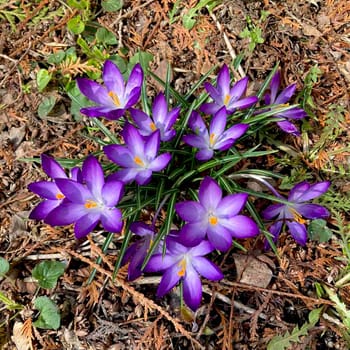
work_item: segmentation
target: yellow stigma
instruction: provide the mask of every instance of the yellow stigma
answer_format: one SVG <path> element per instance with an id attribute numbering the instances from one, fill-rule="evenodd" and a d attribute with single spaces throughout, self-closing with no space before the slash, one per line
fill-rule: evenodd
<path id="1" fill-rule="evenodd" d="M 111 90 L 108 94 L 112 99 L 114 104 L 118 107 L 122 106 L 121 105 L 120 101 L 117 95 L 112 91 Z"/>
<path id="2" fill-rule="evenodd" d="M 215 225 L 219 222 L 218 221 L 217 217 L 213 216 L 210 216 L 209 218 L 209 222 L 211 225 Z"/>
<path id="3" fill-rule="evenodd" d="M 86 207 L 84 208 L 91 209 L 97 207 L 97 203 L 95 201 L 91 200 L 87 200 L 84 205 Z"/>
<path id="4" fill-rule="evenodd" d="M 181 268 L 177 273 L 179 277 L 183 277 L 185 275 L 186 269 L 186 261 L 187 260 L 183 259 L 179 262 L 178 266 Z"/>
<path id="5" fill-rule="evenodd" d="M 231 98 L 232 97 L 228 94 L 226 94 L 224 100 L 224 104 L 226 107 L 229 102 Z"/>
<path id="6" fill-rule="evenodd" d="M 213 133 L 211 133 L 209 138 L 209 142 L 211 146 L 214 144 L 215 138 L 215 134 Z"/>
<path id="7" fill-rule="evenodd" d="M 293 215 L 294 220 L 299 223 L 301 224 L 305 224 L 307 222 L 306 220 L 302 218 L 301 214 L 297 212 L 294 208 L 289 208 Z"/>
<path id="8" fill-rule="evenodd" d="M 134 161 L 137 165 L 142 166 L 144 166 L 144 162 L 142 161 L 140 157 L 136 156 L 134 157 Z"/>
<path id="9" fill-rule="evenodd" d="M 66 197 L 61 193 L 57 193 L 56 196 L 57 199 L 60 200 Z"/>
<path id="10" fill-rule="evenodd" d="M 150 123 L 150 127 L 152 131 L 156 131 L 157 129 L 156 125 L 152 122 Z"/>

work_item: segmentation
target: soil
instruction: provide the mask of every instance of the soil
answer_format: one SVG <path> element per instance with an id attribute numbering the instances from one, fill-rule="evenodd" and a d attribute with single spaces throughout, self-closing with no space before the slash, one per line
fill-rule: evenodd
<path id="1" fill-rule="evenodd" d="M 47 55 L 77 44 L 75 38 L 67 29 L 67 21 L 75 14 L 70 12 L 34 23 L 32 18 L 45 6 L 52 13 L 64 5 L 61 1 L 22 1 L 20 6 L 26 10 L 24 19 L 15 21 L 14 29 L 4 17 L 0 23 L 0 255 L 11 263 L 9 278 L 0 278 L 0 291 L 12 300 L 26 307 L 18 314 L 1 306 L 0 348 L 5 349 L 217 349 L 265 349 L 271 339 L 306 323 L 311 310 L 321 306 L 325 312 L 332 309 L 332 302 L 325 296 L 317 297 L 315 285 L 324 283 L 332 288 L 347 264 L 343 257 L 343 248 L 335 235 L 326 243 L 308 242 L 306 247 L 300 247 L 287 235 L 282 235 L 278 248 L 279 260 L 273 252 L 263 252 L 259 239 L 242 242 L 255 264 L 243 283 L 243 272 L 251 262 L 246 261 L 240 272 L 234 254 L 241 252 L 234 247 L 224 256 L 216 256 L 215 261 L 222 266 L 226 278 L 220 283 L 204 282 L 202 307 L 194 314 L 181 311 L 178 290 L 161 299 L 155 298 L 156 281 L 146 277 L 131 283 L 126 281 L 126 266 L 120 270 L 116 279 L 111 281 L 115 261 L 121 246 L 121 238 L 115 237 L 106 255 L 100 251 L 105 234 L 101 231 L 80 242 L 75 239 L 71 228 L 54 228 L 28 219 L 28 215 L 39 199 L 27 189 L 27 185 L 44 177 L 39 164 L 30 160 L 46 153 L 58 158 L 80 159 L 97 150 L 96 144 L 87 137 L 86 120 L 77 121 L 70 115 L 70 100 L 63 90 L 51 87 L 39 93 L 36 83 L 36 73 L 44 66 Z M 312 88 L 313 109 L 309 120 L 308 139 L 284 137 L 285 142 L 301 153 L 319 140 L 330 110 L 336 106 L 344 107 L 346 120 L 338 127 L 343 130 L 333 143 L 328 143 L 315 160 L 305 158 L 304 163 L 312 172 L 316 180 L 329 179 L 332 175 L 325 171 L 329 152 L 349 145 L 350 39 L 350 4 L 347 0 L 223 1 L 210 13 L 205 9 L 200 11 L 193 29 L 187 31 L 182 24 L 183 13 L 197 1 L 182 2 L 173 21 L 169 23 L 169 14 L 175 5 L 171 0 L 125 1 L 121 11 L 104 13 L 96 2 L 91 5 L 98 14 L 95 20 L 116 35 L 119 44 L 114 49 L 129 58 L 140 50 L 155 55 L 150 68 L 161 77 L 165 77 L 167 62 L 172 66 L 171 83 L 178 92 L 186 93 L 199 78 L 215 65 L 230 64 L 239 55 L 244 55 L 235 74 L 236 79 L 247 74 L 251 82 L 249 94 L 255 92 L 275 65 L 280 64 L 283 86 L 297 82 L 297 90 L 302 91 L 308 71 L 316 65 L 322 72 Z M 54 299 L 61 313 L 61 326 L 57 331 L 37 329 L 30 323 L 38 317 L 32 303 L 38 289 L 31 277 L 31 270 L 41 260 L 61 260 L 68 265 L 55 290 L 38 292 Z M 322 318 L 292 345 L 294 349 L 348 349 L 343 328 L 335 316 Z M 249 39 L 240 37 L 248 19 L 261 28 L 264 41 L 249 52 Z M 55 110 L 46 117 L 39 117 L 37 109 L 44 97 L 51 95 L 57 99 Z M 342 177 L 335 180 L 334 185 L 340 193 L 347 193 L 350 184 Z M 349 152 L 333 155 L 332 162 L 336 165 L 349 163 Z M 343 302 L 350 308 L 350 287 L 344 287 L 339 292 Z M 98 269 L 92 284 L 85 284 L 93 267 Z M 160 87 L 149 77 L 149 84 L 155 92 Z M 258 281 L 258 275 L 266 270 L 266 281 Z M 22 322 L 26 327 L 16 331 L 15 323 Z M 98 256 L 102 256 L 102 265 L 94 264 Z M 261 19 L 262 11 L 270 12 L 265 20 Z M 104 122 L 109 128 L 117 128 L 112 122 Z M 4 2 L 0 7 L 0 20 L 2 11 L 7 6 Z M 18 2 L 10 2 L 8 6 L 19 6 Z"/>

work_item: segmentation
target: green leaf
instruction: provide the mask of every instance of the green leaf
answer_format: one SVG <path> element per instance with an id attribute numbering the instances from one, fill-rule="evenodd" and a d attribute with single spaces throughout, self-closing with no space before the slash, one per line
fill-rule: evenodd
<path id="1" fill-rule="evenodd" d="M 77 86 L 75 81 L 73 81 L 68 84 L 65 89 L 72 102 L 70 108 L 70 112 L 74 118 L 78 121 L 82 119 L 81 112 L 80 114 L 80 109 L 84 107 L 91 106 L 92 104 L 80 91 Z"/>
<path id="2" fill-rule="evenodd" d="M 0 302 L 3 302 L 8 310 L 21 310 L 25 307 L 24 306 L 15 302 L 8 298 L 0 291 Z"/>
<path id="3" fill-rule="evenodd" d="M 80 15 L 77 15 L 69 20 L 67 24 L 67 28 L 72 32 L 75 34 L 79 34 L 83 32 L 85 28 L 85 25 Z"/>
<path id="4" fill-rule="evenodd" d="M 40 118 L 43 118 L 47 116 L 52 110 L 55 105 L 56 101 L 56 98 L 53 96 L 48 96 L 50 97 L 45 97 L 38 107 L 38 114 Z"/>
<path id="5" fill-rule="evenodd" d="M 101 5 L 104 11 L 108 12 L 112 12 L 119 11 L 123 6 L 123 0 L 106 0 L 101 2 Z"/>
<path id="6" fill-rule="evenodd" d="M 1 257 L 0 258 L 0 276 L 3 276 L 9 271 L 10 267 L 9 262 L 5 259 Z"/>
<path id="7" fill-rule="evenodd" d="M 73 7 L 80 10 L 84 10 L 89 8 L 89 0 L 67 0 L 67 2 L 68 6 Z"/>
<path id="8" fill-rule="evenodd" d="M 114 34 L 106 29 L 104 28 L 99 28 L 96 33 L 96 37 L 97 41 L 105 45 L 116 45 L 118 42 Z"/>
<path id="9" fill-rule="evenodd" d="M 65 57 L 66 53 L 62 50 L 59 51 L 48 56 L 47 61 L 49 64 L 58 64 L 62 62 Z"/>
<path id="10" fill-rule="evenodd" d="M 50 81 L 52 77 L 52 74 L 47 71 L 49 70 L 45 69 L 40 69 L 38 73 L 37 74 L 36 81 L 37 79 L 37 84 L 39 92 L 42 92 L 47 85 Z"/>
<path id="11" fill-rule="evenodd" d="M 42 296 L 35 299 L 34 304 L 35 308 L 41 312 L 37 320 L 33 323 L 35 327 L 45 329 L 52 329 L 57 330 L 60 326 L 60 315 L 57 307 L 55 303 L 46 296 Z"/>
<path id="12" fill-rule="evenodd" d="M 150 53 L 149 52 L 139 51 L 134 56 L 130 58 L 130 60 L 128 64 L 128 70 L 131 71 L 135 64 L 140 63 L 144 72 L 146 73 L 148 70 L 149 63 L 152 61 L 154 56 Z"/>
<path id="13" fill-rule="evenodd" d="M 327 223 L 325 220 L 321 219 L 315 219 L 317 220 L 312 220 L 308 227 L 308 233 L 309 237 L 311 240 L 315 240 L 321 243 L 326 242 L 330 239 L 332 235 L 332 231 L 327 227 Z"/>
<path id="14" fill-rule="evenodd" d="M 57 261 L 44 261 L 35 266 L 32 272 L 32 276 L 38 281 L 39 286 L 46 289 L 50 289 L 55 287 L 57 283 L 58 278 L 64 273 L 65 268 L 65 264 Z"/>

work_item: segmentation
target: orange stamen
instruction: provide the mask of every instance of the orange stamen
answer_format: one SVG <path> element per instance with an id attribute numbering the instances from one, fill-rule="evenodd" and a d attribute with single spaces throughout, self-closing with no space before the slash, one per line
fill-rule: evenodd
<path id="1" fill-rule="evenodd" d="M 209 222 L 211 225 L 215 225 L 219 222 L 218 221 L 217 217 L 213 216 L 210 216 L 209 218 Z"/>
<path id="2" fill-rule="evenodd" d="M 185 275 L 186 269 L 186 261 L 187 260 L 183 259 L 179 262 L 178 266 L 182 269 L 179 270 L 177 274 L 178 274 L 179 277 L 183 277 Z"/>
<path id="3" fill-rule="evenodd" d="M 224 104 L 226 107 L 229 102 L 231 98 L 232 97 L 228 94 L 227 94 L 224 99 Z"/>
<path id="4" fill-rule="evenodd" d="M 90 209 L 97 207 L 97 203 L 95 201 L 91 200 L 87 200 L 85 204 L 84 203 L 85 208 Z"/>
<path id="5" fill-rule="evenodd" d="M 142 166 L 144 166 L 144 162 L 142 161 L 140 157 L 136 156 L 134 157 L 134 161 L 137 165 Z"/>
<path id="6" fill-rule="evenodd" d="M 121 105 L 120 101 L 117 95 L 112 91 L 111 90 L 108 94 L 112 99 L 114 104 L 118 107 L 122 106 Z"/>
<path id="7" fill-rule="evenodd" d="M 215 134 L 213 133 L 211 133 L 209 138 L 209 142 L 211 146 L 214 144 L 215 138 Z"/>
<path id="8" fill-rule="evenodd" d="M 156 131 L 157 129 L 156 125 L 152 122 L 151 121 L 150 127 L 152 131 Z"/>
<path id="9" fill-rule="evenodd" d="M 292 212 L 294 220 L 299 223 L 302 224 L 304 224 L 308 221 L 304 219 L 303 219 L 301 214 L 297 212 L 294 208 L 290 208 L 291 213 Z"/>
<path id="10" fill-rule="evenodd" d="M 57 193 L 56 196 L 57 199 L 60 200 L 65 198 L 65 196 L 61 193 Z"/>

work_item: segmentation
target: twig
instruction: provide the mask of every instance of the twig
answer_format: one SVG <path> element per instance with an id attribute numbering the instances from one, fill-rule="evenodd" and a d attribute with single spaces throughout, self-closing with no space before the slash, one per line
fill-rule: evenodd
<path id="1" fill-rule="evenodd" d="M 218 29 L 222 34 L 226 45 L 228 49 L 230 55 L 233 61 L 237 58 L 237 56 L 231 44 L 229 39 L 226 34 L 221 25 L 218 21 L 215 15 L 211 12 L 210 11 L 210 15 L 213 20 L 215 23 Z M 237 68 L 239 75 L 234 71 L 234 73 L 238 79 L 241 78 L 245 77 L 246 75 L 241 65 L 239 64 Z"/>

